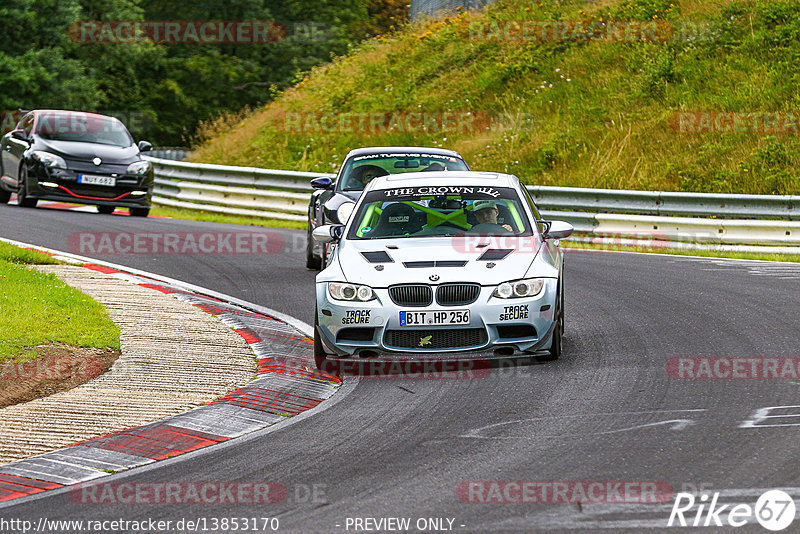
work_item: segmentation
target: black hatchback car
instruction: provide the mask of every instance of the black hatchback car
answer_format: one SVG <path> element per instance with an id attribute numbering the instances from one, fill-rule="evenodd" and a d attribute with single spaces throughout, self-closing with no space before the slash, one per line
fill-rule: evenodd
<path id="1" fill-rule="evenodd" d="M 151 144 L 143 140 L 136 144 L 125 126 L 116 118 L 90 113 L 56 110 L 35 110 L 24 114 L 13 131 L 6 134 L 0 141 L 0 203 L 8 203 L 12 193 L 17 193 L 18 205 L 25 207 L 36 207 L 38 200 L 47 200 L 96 205 L 99 213 L 112 213 L 116 207 L 128 208 L 131 216 L 147 217 L 150 209 L 154 177 L 152 164 L 142 158 L 141 153 L 152 149 Z"/>

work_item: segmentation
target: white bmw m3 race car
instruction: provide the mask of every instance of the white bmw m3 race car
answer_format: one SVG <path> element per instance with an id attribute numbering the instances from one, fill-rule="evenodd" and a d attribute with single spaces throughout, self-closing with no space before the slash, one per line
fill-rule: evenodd
<path id="1" fill-rule="evenodd" d="M 573 226 L 561 221 L 544 221 L 527 191 L 515 176 L 485 172 L 448 172 L 394 174 L 373 179 L 356 204 L 344 204 L 337 215 L 346 225 L 324 225 L 312 232 L 317 242 L 335 244 L 329 266 L 316 277 L 315 359 L 319 367 L 334 359 L 353 361 L 374 358 L 404 359 L 415 358 L 451 359 L 505 357 L 526 353 L 542 359 L 557 359 L 561 353 L 564 318 L 563 254 L 558 241 L 571 235 Z"/>

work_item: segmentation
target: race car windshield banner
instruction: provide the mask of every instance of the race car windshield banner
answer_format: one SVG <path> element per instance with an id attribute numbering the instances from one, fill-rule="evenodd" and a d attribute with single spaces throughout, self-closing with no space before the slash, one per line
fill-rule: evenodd
<path id="1" fill-rule="evenodd" d="M 406 198 L 411 199 L 432 196 L 457 196 L 461 197 L 466 196 L 472 199 L 478 199 L 483 198 L 496 199 L 501 197 L 506 198 L 512 198 L 516 195 L 503 195 L 502 188 L 470 186 L 418 186 L 384 190 L 372 192 L 368 200 L 376 200 L 382 196 L 388 199 L 394 199 Z M 375 199 L 371 195 L 375 195 Z"/>

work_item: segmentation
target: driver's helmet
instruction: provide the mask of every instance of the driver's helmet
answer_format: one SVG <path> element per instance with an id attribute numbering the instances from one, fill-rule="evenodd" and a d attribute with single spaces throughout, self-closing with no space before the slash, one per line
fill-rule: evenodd
<path id="1" fill-rule="evenodd" d="M 434 162 L 424 169 L 423 168 L 423 172 L 436 171 L 443 171 L 447 170 L 445 166 L 445 165 L 439 162 Z"/>
<path id="2" fill-rule="evenodd" d="M 497 203 L 492 200 L 478 200 L 473 203 L 473 212 L 477 212 L 486 209 L 497 209 Z"/>
<path id="3" fill-rule="evenodd" d="M 384 169 L 375 165 L 364 165 L 355 169 L 355 178 L 365 186 L 373 179 L 380 176 L 384 176 L 390 174 Z"/>

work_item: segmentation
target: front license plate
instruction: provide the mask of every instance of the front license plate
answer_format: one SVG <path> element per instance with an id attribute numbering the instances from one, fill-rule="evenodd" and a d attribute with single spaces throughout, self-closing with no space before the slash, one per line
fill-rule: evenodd
<path id="1" fill-rule="evenodd" d="M 88 184 L 108 186 L 112 187 L 116 185 L 115 177 L 103 176 L 89 175 L 79 174 L 78 177 L 78 182 L 84 184 Z"/>
<path id="2" fill-rule="evenodd" d="M 458 325 L 465 325 L 470 323 L 470 314 L 469 310 L 449 310 L 447 311 L 400 311 L 400 326 L 435 326 Z"/>

